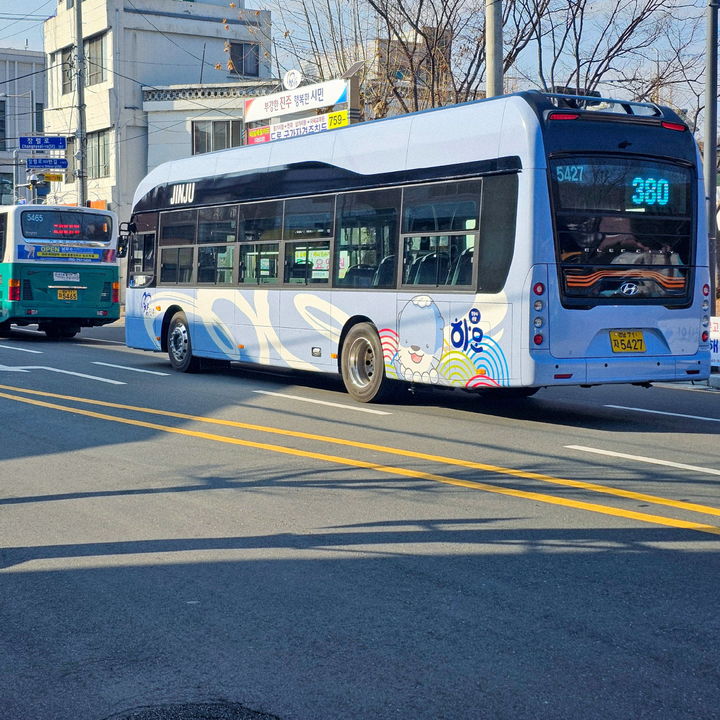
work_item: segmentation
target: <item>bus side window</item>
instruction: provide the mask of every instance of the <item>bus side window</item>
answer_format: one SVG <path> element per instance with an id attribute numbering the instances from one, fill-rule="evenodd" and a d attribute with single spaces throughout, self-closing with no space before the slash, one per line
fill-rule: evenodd
<path id="1" fill-rule="evenodd" d="M 500 292 L 505 284 L 514 252 L 518 195 L 518 178 L 516 174 L 485 176 L 483 183 L 482 204 L 478 261 L 479 270 L 478 289 L 483 292 L 492 293 Z"/>
<path id="2" fill-rule="evenodd" d="M 394 288 L 398 238 L 398 224 L 400 201 L 400 191 L 396 189 L 383 190 L 349 193 L 338 196 L 336 222 L 336 234 L 333 275 L 334 287 L 369 287 Z"/>
<path id="3" fill-rule="evenodd" d="M 137 234 L 133 236 L 128 264 L 128 287 L 147 287 L 151 285 L 154 279 L 155 271 L 155 233 L 148 233 L 146 234 Z"/>

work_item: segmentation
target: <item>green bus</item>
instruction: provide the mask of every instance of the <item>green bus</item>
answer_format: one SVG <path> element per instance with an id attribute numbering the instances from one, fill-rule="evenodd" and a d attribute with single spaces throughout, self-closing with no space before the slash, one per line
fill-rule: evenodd
<path id="1" fill-rule="evenodd" d="M 99 326 L 118 320 L 120 312 L 118 251 L 119 226 L 115 214 L 109 211 L 82 207 L 39 205 L 0 206 L 0 334 L 8 335 L 11 326 L 37 325 L 51 339 L 73 338 L 83 327 Z"/>

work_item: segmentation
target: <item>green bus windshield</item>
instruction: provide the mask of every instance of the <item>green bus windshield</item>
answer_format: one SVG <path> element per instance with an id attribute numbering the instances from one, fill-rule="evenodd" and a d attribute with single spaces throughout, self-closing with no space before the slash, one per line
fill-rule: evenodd
<path id="1" fill-rule="evenodd" d="M 53 241 L 62 243 L 75 242 L 88 242 L 109 244 L 112 237 L 112 222 L 111 217 L 106 215 L 86 213 L 69 210 L 41 210 L 33 209 L 21 213 L 21 229 L 24 237 L 31 240 Z"/>

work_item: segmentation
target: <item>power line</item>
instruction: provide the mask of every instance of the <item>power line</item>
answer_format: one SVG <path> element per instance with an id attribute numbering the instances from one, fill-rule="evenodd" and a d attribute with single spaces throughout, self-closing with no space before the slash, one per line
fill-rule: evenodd
<path id="1" fill-rule="evenodd" d="M 36 22 L 37 20 L 33 18 L 33 14 L 47 5 L 54 1 L 52 0 L 46 0 L 46 1 L 29 13 L 11 22 L 7 27 L 23 22 Z M 5 35 L 0 36 L 0 39 L 6 39 L 21 34 L 25 30 L 20 30 L 20 31 Z M 52 16 L 50 13 L 45 19 Z M 2 18 L 6 20 L 11 18 Z M 10 16 L 10 13 L 6 14 Z"/>
<path id="2" fill-rule="evenodd" d="M 11 78 L 7 80 L 0 81 L 0 85 L 3 85 L 16 82 L 18 80 L 22 79 L 43 73 L 47 72 L 50 70 L 63 64 L 64 63 L 60 62 L 40 70 L 29 73 Z"/>

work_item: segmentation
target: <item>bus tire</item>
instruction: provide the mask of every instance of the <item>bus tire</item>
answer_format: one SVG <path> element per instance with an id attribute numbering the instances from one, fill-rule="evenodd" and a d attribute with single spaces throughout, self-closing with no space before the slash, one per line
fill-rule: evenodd
<path id="1" fill-rule="evenodd" d="M 386 377 L 384 367 L 382 346 L 375 328 L 369 323 L 358 323 L 350 329 L 343 343 L 340 366 L 342 379 L 347 392 L 357 401 L 366 403 L 383 401 L 389 399 L 395 388 L 395 383 Z"/>
<path id="2" fill-rule="evenodd" d="M 180 372 L 196 372 L 200 367 L 200 360 L 192 355 L 192 347 L 189 329 L 186 317 L 184 313 L 180 311 L 174 314 L 169 324 L 167 334 L 167 344 L 168 354 L 171 366 L 176 370 Z"/>
<path id="3" fill-rule="evenodd" d="M 7 321 L 0 322 L 0 337 L 8 337 L 11 333 L 11 324 L 9 320 Z"/>

